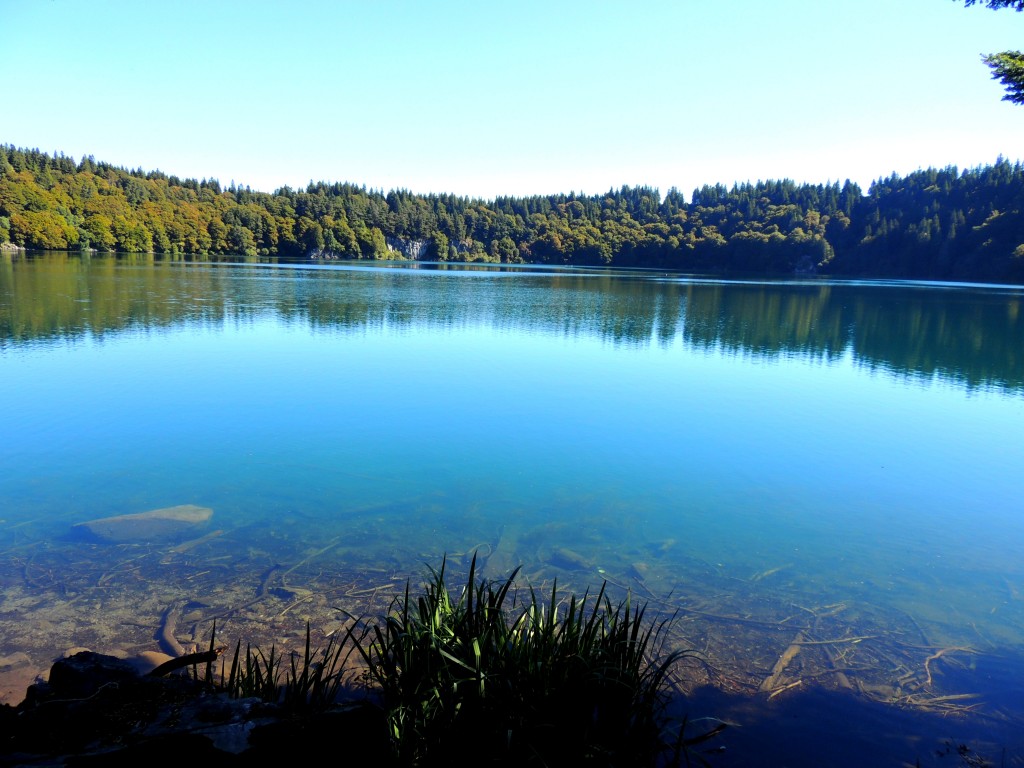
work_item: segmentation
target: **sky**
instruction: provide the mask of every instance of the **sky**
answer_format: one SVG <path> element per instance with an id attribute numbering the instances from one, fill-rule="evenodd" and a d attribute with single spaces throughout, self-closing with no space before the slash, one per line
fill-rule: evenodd
<path id="1" fill-rule="evenodd" d="M 980 54 L 1024 47 L 1024 13 L 964 6 L 962 0 L 631 0 L 521 0 L 517 3 L 374 0 L 245 0 L 0 0 L 0 84 L 0 142 L 198 179 L 212 178 L 264 191 L 322 181 L 484 198 L 572 192 L 595 194 L 626 185 L 690 191 L 705 184 L 781 179 L 815 183 L 852 179 L 866 190 L 874 179 L 930 167 L 971 167 L 1024 158 L 1024 107 L 1002 101 L 1003 89 L 980 60 Z"/>

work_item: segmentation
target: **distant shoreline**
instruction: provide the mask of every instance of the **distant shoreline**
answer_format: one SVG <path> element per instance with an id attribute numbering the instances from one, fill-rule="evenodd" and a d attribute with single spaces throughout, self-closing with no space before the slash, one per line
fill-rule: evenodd
<path id="1" fill-rule="evenodd" d="M 663 195 L 655 188 L 623 186 L 600 195 L 563 194 L 497 198 L 492 201 L 395 190 L 386 193 L 349 183 L 310 183 L 304 191 L 284 187 L 270 194 L 233 186 L 224 189 L 216 179 L 184 179 L 158 171 L 126 170 L 86 157 L 80 160 L 4 145 L 0 147 L 0 246 L 26 249 L 260 257 L 479 262 L 563 266 L 634 267 L 686 272 L 779 276 L 823 275 L 840 277 L 1024 284 L 1024 165 L 999 159 L 992 165 L 961 171 L 954 166 L 879 179 L 865 192 L 855 183 L 801 184 L 788 180 L 700 187 L 688 197 L 674 187 Z"/>

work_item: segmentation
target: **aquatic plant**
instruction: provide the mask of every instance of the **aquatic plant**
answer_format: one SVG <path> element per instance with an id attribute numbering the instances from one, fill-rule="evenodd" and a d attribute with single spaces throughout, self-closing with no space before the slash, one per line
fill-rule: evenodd
<path id="1" fill-rule="evenodd" d="M 272 703 L 278 701 L 280 685 L 280 659 L 276 654 L 276 647 L 272 646 L 268 657 L 262 651 L 247 644 L 244 661 L 240 661 L 240 650 L 241 640 L 236 645 L 229 675 L 223 685 L 223 690 L 232 698 L 248 698 L 253 697 Z M 224 679 L 223 670 L 221 676 Z"/>
<path id="2" fill-rule="evenodd" d="M 685 652 L 674 650 L 657 661 L 651 661 L 672 618 L 648 623 L 645 606 L 633 606 L 628 598 L 614 606 L 603 587 L 592 599 L 588 593 L 560 603 L 555 586 L 546 605 L 532 588 L 526 601 L 510 595 L 518 569 L 501 583 L 477 578 L 474 556 L 466 586 L 453 598 L 445 581 L 446 560 L 431 575 L 421 596 L 413 597 L 408 583 L 381 622 L 346 631 L 365 663 L 369 682 L 379 689 L 395 757 L 401 765 L 419 765 L 475 754 L 477 763 L 653 765 L 667 754 L 678 762 L 690 744 L 680 728 L 672 735 L 666 730 L 667 674 Z"/>
<path id="3" fill-rule="evenodd" d="M 290 668 L 282 692 L 282 703 L 286 709 L 293 711 L 304 710 L 323 710 L 336 703 L 342 684 L 343 673 L 347 665 L 348 659 L 355 649 L 350 645 L 347 650 L 344 642 L 338 642 L 334 635 L 329 637 L 327 646 L 311 653 L 310 626 L 307 621 L 304 653 L 300 663 L 295 654 L 291 657 Z"/>
<path id="4" fill-rule="evenodd" d="M 229 673 L 225 677 L 223 666 L 221 671 L 222 689 L 232 698 L 256 697 L 266 702 L 278 704 L 287 712 L 322 711 L 336 703 L 341 690 L 343 674 L 349 657 L 355 649 L 331 636 L 323 649 L 312 650 L 310 625 L 307 621 L 304 652 L 301 656 L 293 654 L 282 678 L 282 659 L 273 645 L 268 655 L 247 645 L 244 660 L 240 656 L 240 640 L 237 644 Z"/>
<path id="5" fill-rule="evenodd" d="M 555 584 L 546 603 L 532 587 L 522 601 L 513 589 L 518 567 L 503 582 L 478 578 L 474 555 L 465 587 L 453 595 L 446 582 L 447 559 L 431 573 L 420 595 L 413 595 L 409 580 L 386 614 L 375 621 L 354 621 L 343 633 L 331 636 L 323 649 L 313 649 L 308 621 L 303 653 L 293 653 L 288 663 L 273 645 L 268 654 L 247 644 L 244 657 L 237 642 L 228 672 L 222 659 L 219 679 L 207 663 L 206 683 L 234 698 L 257 697 L 291 716 L 323 711 L 338 703 L 355 654 L 365 667 L 364 682 L 381 706 L 394 761 L 401 766 L 419 766 L 473 757 L 474 764 L 579 765 L 671 765 L 690 760 L 690 748 L 716 734 L 722 726 L 693 737 L 686 736 L 686 720 L 672 728 L 667 713 L 669 672 L 687 652 L 677 650 L 658 656 L 674 616 L 648 621 L 646 605 L 634 605 L 628 597 L 614 605 L 603 584 L 597 593 L 560 599 Z M 215 626 L 208 651 L 195 657 L 214 657 Z"/>

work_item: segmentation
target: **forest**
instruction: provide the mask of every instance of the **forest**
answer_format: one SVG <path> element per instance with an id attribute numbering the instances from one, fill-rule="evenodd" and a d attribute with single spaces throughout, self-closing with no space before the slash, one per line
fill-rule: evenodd
<path id="1" fill-rule="evenodd" d="M 674 187 L 663 195 L 655 188 L 624 186 L 599 195 L 564 194 L 482 200 L 448 194 L 415 194 L 406 190 L 379 191 L 350 183 L 311 182 L 303 191 L 285 187 L 269 193 L 153 171 L 116 167 L 87 156 L 80 159 L 0 144 L 0 247 L 46 250 L 159 253 L 185 257 L 221 254 L 291 258 L 352 259 L 412 259 L 652 268 L 723 275 L 822 275 L 1024 284 L 1024 165 L 998 158 L 993 165 L 961 170 L 953 166 L 879 179 L 865 192 L 855 183 L 799 184 L 789 180 L 704 186 L 686 196 Z"/>

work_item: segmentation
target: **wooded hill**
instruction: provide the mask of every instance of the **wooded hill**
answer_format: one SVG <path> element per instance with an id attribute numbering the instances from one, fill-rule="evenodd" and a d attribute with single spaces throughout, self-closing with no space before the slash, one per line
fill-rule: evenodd
<path id="1" fill-rule="evenodd" d="M 1024 165 L 1000 159 L 993 165 L 961 171 L 952 166 L 877 180 L 865 194 L 856 183 L 797 184 L 789 180 L 701 187 L 688 200 L 674 187 L 663 197 L 651 187 L 625 187 L 600 195 L 565 194 L 480 200 L 445 194 L 420 195 L 404 190 L 378 191 L 348 183 L 311 183 L 302 191 L 284 187 L 270 194 L 208 180 L 183 179 L 157 171 L 119 168 L 87 156 L 76 163 L 73 158 L 0 145 L 0 241 L 31 249 L 155 252 L 182 255 L 223 254 L 360 259 L 417 258 L 421 259 L 641 267 L 733 274 L 817 273 L 844 276 L 1024 283 Z"/>

